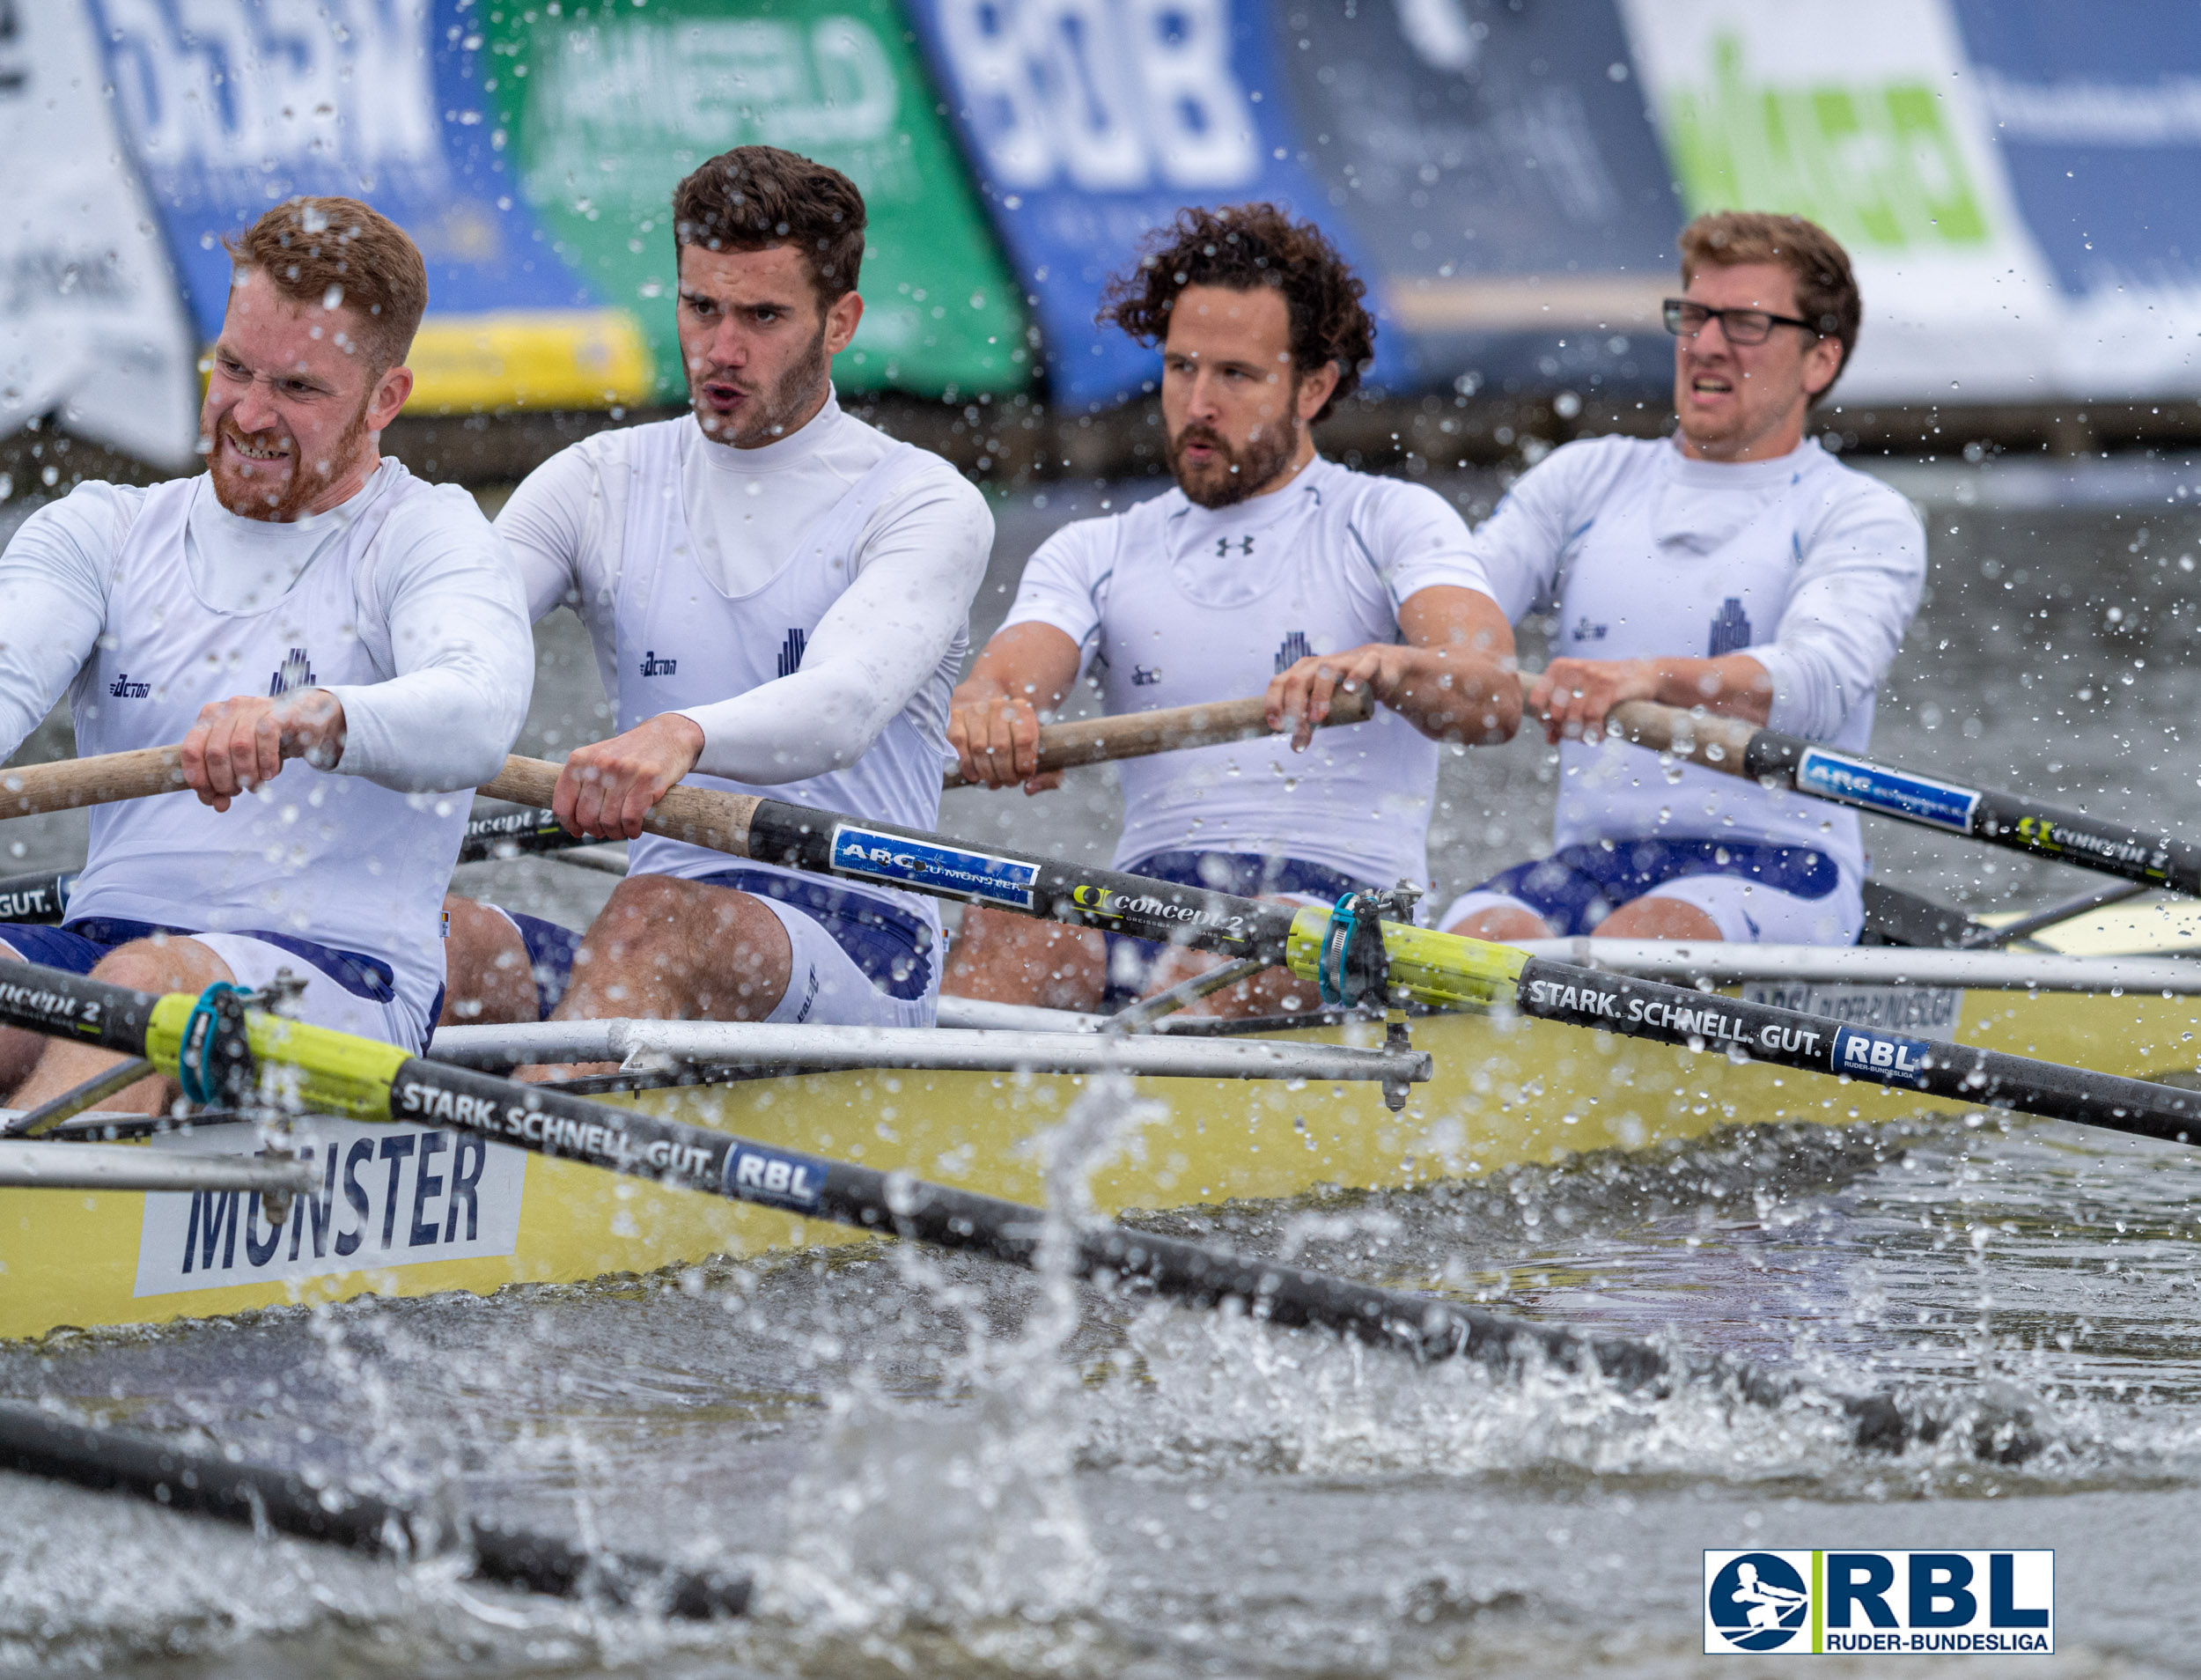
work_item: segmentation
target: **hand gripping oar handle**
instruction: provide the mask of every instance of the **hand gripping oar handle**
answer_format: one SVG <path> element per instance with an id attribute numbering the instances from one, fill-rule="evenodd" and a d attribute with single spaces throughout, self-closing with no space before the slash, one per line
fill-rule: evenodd
<path id="1" fill-rule="evenodd" d="M 2201 896 L 2201 846 L 2010 793 L 1971 787 L 1903 769 L 1747 722 L 1632 700 L 1614 707 L 1608 719 L 1628 741 L 1730 775 L 1777 785 L 1920 827 L 1962 835 L 2006 850 L 2034 855 L 2189 896 Z"/>
<path id="2" fill-rule="evenodd" d="M 0 818 L 40 814 L 180 791 L 185 787 L 180 746 L 166 746 L 0 770 Z"/>
<path id="3" fill-rule="evenodd" d="M 298 1104 L 308 1111 L 464 1131 L 510 1146 L 795 1214 L 1034 1267 L 1050 1233 L 1047 1213 L 1033 1207 L 779 1147 L 408 1055 L 394 1047 L 248 1010 L 246 1028 L 254 1060 L 295 1069 Z M 1629 1388 L 1658 1388 L 1684 1380 L 1710 1380 L 1756 1404 L 1779 1404 L 1795 1386 L 1732 1361 L 1682 1368 L 1658 1345 L 1515 1320 L 1463 1304 L 1241 1256 L 1115 1224 L 1063 1224 L 1073 1274 L 1104 1283 L 1129 1280 L 1190 1306 L 1234 1305 L 1279 1325 L 1320 1327 L 1367 1344 L 1432 1359 L 1464 1357 L 1505 1367 L 1538 1356 L 1570 1370 L 1594 1371 Z M 195 998 L 183 993 L 158 997 L 32 965 L 0 962 L 0 1022 L 144 1056 L 173 1077 Z M 1860 1445 L 1898 1449 L 1916 1427 L 1885 1394 L 1841 1399 Z"/>
<path id="4" fill-rule="evenodd" d="M 0 1403 L 0 1470 L 151 1499 L 177 1510 L 381 1555 L 426 1556 L 454 1545 L 471 1554 L 475 1577 L 568 1597 L 595 1589 L 621 1603 L 688 1618 L 744 1612 L 751 1585 L 744 1576 L 673 1569 L 662 1562 L 591 1552 L 563 1539 L 479 1518 L 442 1519 L 362 1493 L 323 1487 L 297 1470 L 252 1463 L 132 1432 L 121 1432 L 73 1422 L 31 1406 Z"/>
<path id="5" fill-rule="evenodd" d="M 1264 697 L 1257 697 L 1119 715 L 1043 726 L 1038 735 L 1038 772 L 1044 773 L 1077 766 L 1227 743 L 1270 734 Z M 1376 710 L 1373 695 L 1365 688 L 1336 691 L 1320 727 L 1347 726 L 1366 721 Z M 953 770 L 944 777 L 944 788 L 952 789 L 968 785 Z"/>

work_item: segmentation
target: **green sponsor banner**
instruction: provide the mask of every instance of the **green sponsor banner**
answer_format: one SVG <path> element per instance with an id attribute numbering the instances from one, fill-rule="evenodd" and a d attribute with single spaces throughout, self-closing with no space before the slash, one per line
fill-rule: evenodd
<path id="1" fill-rule="evenodd" d="M 676 402 L 683 390 L 674 318 L 675 266 L 669 205 L 674 184 L 704 159 L 740 144 L 778 145 L 843 170 L 865 195 L 870 223 L 860 288 L 867 308 L 853 344 L 835 361 L 835 379 L 843 390 L 896 389 L 931 395 L 1021 390 L 1033 377 L 1023 300 L 1001 258 L 894 0 L 570 0 L 563 5 L 483 4 L 483 89 L 496 103 L 512 171 L 566 261 L 584 272 L 609 300 L 636 308 L 650 337 L 660 399 Z"/>

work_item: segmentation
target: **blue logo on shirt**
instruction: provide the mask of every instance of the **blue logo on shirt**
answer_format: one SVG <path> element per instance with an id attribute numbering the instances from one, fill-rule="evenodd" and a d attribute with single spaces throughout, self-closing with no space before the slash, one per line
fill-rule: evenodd
<path id="1" fill-rule="evenodd" d="M 1249 556 L 1254 551 L 1255 539 L 1249 535 L 1235 540 L 1222 536 L 1217 539 L 1217 553 L 1219 557 L 1226 557 L 1234 545 L 1241 556 Z"/>
<path id="2" fill-rule="evenodd" d="M 302 646 L 291 648 L 282 666 L 272 674 L 269 692 L 270 697 L 313 687 L 316 682 L 306 648 Z"/>
<path id="3" fill-rule="evenodd" d="M 119 673 L 116 680 L 109 685 L 108 691 L 112 696 L 119 698 L 144 698 L 150 696 L 151 684 L 145 682 L 135 682 L 128 679 L 126 673 Z"/>
<path id="4" fill-rule="evenodd" d="M 677 659 L 656 657 L 653 650 L 649 650 L 640 663 L 640 674 L 644 677 L 676 674 Z"/>
<path id="5" fill-rule="evenodd" d="M 1719 613 L 1711 622 L 1708 656 L 1715 659 L 1748 648 L 1752 643 L 1752 626 L 1739 598 L 1729 597 L 1725 600 Z"/>
<path id="6" fill-rule="evenodd" d="M 794 674 L 799 667 L 806 649 L 806 633 L 799 628 L 790 628 L 779 655 L 777 668 L 778 677 L 784 678 Z"/>
<path id="7" fill-rule="evenodd" d="M 1570 632 L 1571 639 L 1577 643 L 1605 640 L 1608 633 L 1609 626 L 1603 623 L 1593 623 L 1585 614 Z"/>
<path id="8" fill-rule="evenodd" d="M 1281 674 L 1299 660 L 1314 655 L 1307 633 L 1295 630 L 1285 637 L 1274 657 L 1275 674 Z"/>
<path id="9" fill-rule="evenodd" d="M 1163 681 L 1163 674 L 1159 667 L 1148 667 L 1134 664 L 1131 681 L 1134 686 L 1157 686 Z"/>

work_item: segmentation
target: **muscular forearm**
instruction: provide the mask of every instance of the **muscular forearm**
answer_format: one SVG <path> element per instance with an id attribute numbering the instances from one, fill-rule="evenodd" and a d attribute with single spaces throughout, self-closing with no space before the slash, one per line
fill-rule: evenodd
<path id="1" fill-rule="evenodd" d="M 1763 726 L 1768 720 L 1773 699 L 1773 682 L 1765 667 L 1749 654 L 1732 654 L 1716 658 L 1664 658 L 1638 662 L 1646 667 L 1654 689 L 1649 696 L 1664 704 L 1689 709 L 1702 704 L 1710 711 Z"/>
<path id="2" fill-rule="evenodd" d="M 1518 681 L 1504 663 L 1480 653 L 1425 648 L 1403 649 L 1402 679 L 1378 690 L 1378 699 L 1406 718 L 1416 729 L 1434 741 L 1495 745 L 1508 741 L 1518 729 L 1520 718 L 1520 695 Z"/>

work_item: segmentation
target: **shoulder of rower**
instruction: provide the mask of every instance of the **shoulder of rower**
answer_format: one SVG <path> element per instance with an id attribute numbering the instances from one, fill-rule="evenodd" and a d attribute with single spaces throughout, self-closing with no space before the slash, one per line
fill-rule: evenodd
<path id="1" fill-rule="evenodd" d="M 1808 451 L 1794 482 L 1798 558 L 1806 560 L 1815 540 L 1863 525 L 1876 527 L 1915 540 L 1924 549 L 1924 518 L 1916 505 L 1883 480 L 1842 461 L 1815 446 Z"/>
<path id="2" fill-rule="evenodd" d="M 151 491 L 151 488 L 88 480 L 73 487 L 67 494 L 33 509 L 17 529 L 31 534 L 31 542 L 50 544 L 55 540 L 103 575 L 117 556 Z"/>
<path id="3" fill-rule="evenodd" d="M 912 446 L 916 457 L 882 496 L 865 522 L 865 540 L 868 542 L 911 519 L 945 524 L 990 546 L 994 515 L 983 492 L 942 455 Z M 883 450 L 863 468 L 867 473 L 887 457 Z M 891 450 L 894 441 L 884 438 Z"/>
<path id="4" fill-rule="evenodd" d="M 1648 486 L 1665 453 L 1674 447 L 1670 440 L 1611 435 L 1574 440 L 1562 445 L 1513 481 L 1498 506 L 1517 497 L 1550 512 L 1568 534 L 1576 533 L 1616 496 L 1623 498 Z"/>

